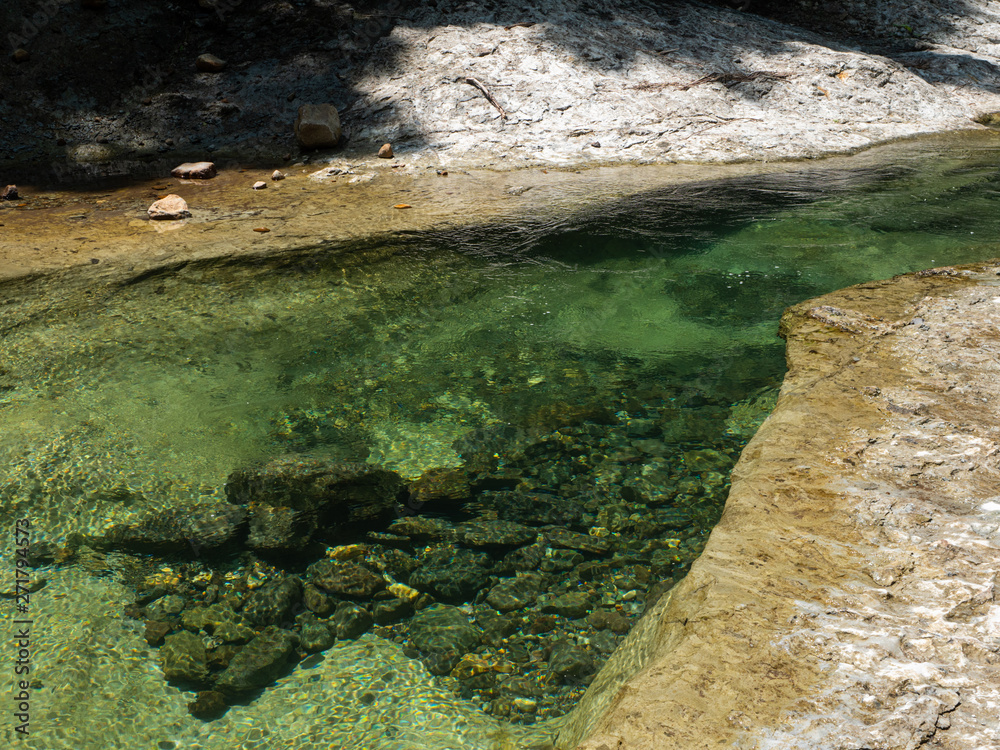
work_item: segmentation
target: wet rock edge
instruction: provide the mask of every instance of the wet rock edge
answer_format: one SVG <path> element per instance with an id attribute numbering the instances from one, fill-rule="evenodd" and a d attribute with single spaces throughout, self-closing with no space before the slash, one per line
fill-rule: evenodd
<path id="1" fill-rule="evenodd" d="M 989 262 L 921 272 L 848 288 L 789 308 L 782 320 L 789 367 L 775 411 L 746 448 L 736 468 L 725 512 L 691 571 L 634 629 L 603 669 L 559 736 L 558 748 L 674 748 L 740 746 L 800 748 L 933 746 L 951 748 L 989 746 L 1000 728 L 988 707 L 1000 695 L 1000 661 L 989 619 L 997 613 L 996 578 L 1000 569 L 1000 518 L 987 512 L 999 479 L 991 461 L 996 390 L 987 355 L 996 343 L 994 302 L 1000 266 Z M 949 446 L 958 438 L 968 454 Z"/>

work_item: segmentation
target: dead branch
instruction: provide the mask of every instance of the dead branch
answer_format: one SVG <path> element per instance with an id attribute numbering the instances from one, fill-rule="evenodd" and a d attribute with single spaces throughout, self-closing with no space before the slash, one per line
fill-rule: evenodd
<path id="1" fill-rule="evenodd" d="M 682 91 L 686 91 L 695 86 L 712 83 L 722 83 L 728 87 L 738 83 L 749 82 L 760 80 L 783 80 L 788 78 L 790 74 L 773 73 L 762 71 L 756 71 L 748 74 L 738 73 L 712 73 L 690 83 L 678 86 L 677 88 Z"/>
<path id="2" fill-rule="evenodd" d="M 463 81 L 475 87 L 481 91 L 487 99 L 499 112 L 501 116 L 501 119 L 506 119 L 507 115 L 505 111 L 482 82 L 475 78 L 466 76 L 467 77 L 461 77 L 457 80 Z"/>

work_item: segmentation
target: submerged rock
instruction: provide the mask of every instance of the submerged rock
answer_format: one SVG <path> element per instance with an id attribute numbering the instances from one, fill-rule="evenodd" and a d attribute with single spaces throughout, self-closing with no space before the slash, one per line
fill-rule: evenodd
<path id="1" fill-rule="evenodd" d="M 531 573 L 525 573 L 514 578 L 502 580 L 490 590 L 487 596 L 487 602 L 498 611 L 505 612 L 521 609 L 532 605 L 540 594 L 546 582 L 543 576 Z"/>
<path id="2" fill-rule="evenodd" d="M 287 670 L 299 640 L 298 635 L 291 631 L 269 626 L 233 657 L 229 665 L 216 679 L 216 689 L 227 694 L 240 693 L 264 687 L 279 677 Z"/>
<path id="3" fill-rule="evenodd" d="M 181 617 L 181 624 L 186 628 L 196 632 L 201 630 L 224 642 L 241 643 L 248 641 L 254 636 L 254 631 L 243 617 L 232 610 L 228 604 L 217 603 L 206 607 L 202 606 L 193 607 L 185 610 Z"/>
<path id="4" fill-rule="evenodd" d="M 310 514 L 321 529 L 331 531 L 354 524 L 374 525 L 384 523 L 392 517 L 403 480 L 395 473 L 364 464 L 297 456 L 289 456 L 233 472 L 227 479 L 226 490 L 228 500 L 234 504 L 260 503 L 276 507 L 283 506 Z"/>
<path id="5" fill-rule="evenodd" d="M 310 581 L 320 588 L 334 595 L 362 598 L 369 598 L 377 591 L 385 587 L 385 582 L 381 577 L 365 567 L 356 563 L 333 560 L 322 560 L 311 565 L 307 571 L 307 576 Z"/>
<path id="6" fill-rule="evenodd" d="M 327 595 L 311 584 L 304 585 L 303 602 L 307 609 L 322 617 L 326 617 L 333 612 L 337 604 L 337 600 Z"/>
<path id="7" fill-rule="evenodd" d="M 349 602 L 340 602 L 331 618 L 331 622 L 336 631 L 337 638 L 348 640 L 353 640 L 359 637 L 370 629 L 373 623 L 373 617 L 367 609 L 357 604 Z"/>
<path id="8" fill-rule="evenodd" d="M 460 524 L 456 528 L 457 539 L 464 544 L 471 547 L 517 547 L 525 544 L 533 540 L 537 532 L 531 528 L 515 522 L 502 520 L 478 520 Z"/>
<path id="9" fill-rule="evenodd" d="M 259 503 L 252 506 L 250 511 L 249 534 L 246 543 L 247 547 L 263 553 L 282 551 L 287 552 L 302 552 L 312 536 L 317 526 L 314 514 L 282 506 L 276 507 Z"/>
<path id="10" fill-rule="evenodd" d="M 393 521 L 389 527 L 390 533 L 404 536 L 415 542 L 438 541 L 442 540 L 449 541 L 455 540 L 457 536 L 454 525 L 447 520 L 426 516 L 404 516 Z"/>
<path id="11" fill-rule="evenodd" d="M 575 619 L 585 617 L 591 609 L 591 601 L 587 594 L 580 592 L 571 592 L 559 596 L 542 606 L 542 612 L 551 612 L 566 617 Z"/>
<path id="12" fill-rule="evenodd" d="M 285 576 L 269 582 L 249 595 L 243 609 L 244 616 L 253 623 L 260 626 L 279 625 L 291 619 L 292 612 L 301 600 L 302 592 L 302 583 L 296 576 Z"/>
<path id="13" fill-rule="evenodd" d="M 584 512 L 579 502 L 550 494 L 509 491 L 488 491 L 480 494 L 476 501 L 485 507 L 494 510 L 500 519 L 531 525 L 562 525 L 579 528 L 583 525 Z"/>
<path id="14" fill-rule="evenodd" d="M 104 548 L 147 554 L 184 554 L 196 557 L 208 554 L 214 554 L 234 548 L 243 541 L 246 531 L 246 510 L 238 506 L 215 503 L 202 503 L 186 508 L 174 508 L 163 511 L 134 524 L 113 526 L 103 537 L 94 541 Z"/>
<path id="15" fill-rule="evenodd" d="M 307 612 L 300 615 L 296 618 L 296 623 L 299 628 L 300 636 L 300 645 L 303 650 L 310 653 L 322 651 L 331 647 L 336 642 L 336 632 L 327 622 L 321 621 L 312 613 Z"/>
<path id="16" fill-rule="evenodd" d="M 202 691 L 197 694 L 196 700 L 188 704 L 188 710 L 191 715 L 204 721 L 211 721 L 221 717 L 225 712 L 228 707 L 223 694 L 217 691 Z"/>
<path id="17" fill-rule="evenodd" d="M 393 598 L 376 602 L 373 606 L 373 614 L 374 622 L 381 625 L 387 625 L 401 620 L 412 615 L 414 611 L 413 602 L 394 597 Z"/>
<path id="18" fill-rule="evenodd" d="M 559 640 L 551 647 L 548 660 L 548 665 L 550 670 L 561 677 L 568 678 L 582 679 L 587 677 L 595 671 L 595 662 L 591 653 L 567 640 Z"/>
<path id="19" fill-rule="evenodd" d="M 206 648 L 201 638 L 194 634 L 187 631 L 182 631 L 166 636 L 163 646 L 160 650 L 160 658 L 163 670 L 167 679 L 194 682 L 202 682 L 208 677 L 207 654 Z"/>
<path id="20" fill-rule="evenodd" d="M 480 643 L 480 631 L 470 623 L 467 616 L 458 608 L 445 605 L 435 605 L 419 611 L 409 623 L 409 634 L 415 648 L 423 654 L 431 654 L 437 652 L 451 652 L 460 657 L 474 648 Z"/>
<path id="21" fill-rule="evenodd" d="M 457 500 L 469 497 L 471 493 L 471 487 L 468 474 L 464 468 L 441 468 L 426 470 L 419 478 L 408 485 L 411 503 L 420 504 L 442 500 Z"/>
<path id="22" fill-rule="evenodd" d="M 566 529 L 547 529 L 544 533 L 545 539 L 550 545 L 594 554 L 603 554 L 609 552 L 610 544 L 606 539 L 586 534 L 573 532 Z"/>
<path id="23" fill-rule="evenodd" d="M 423 558 L 423 565 L 410 576 L 409 585 L 419 590 L 428 592 L 440 600 L 450 602 L 462 602 L 473 598 L 485 585 L 489 576 L 488 567 L 490 558 L 485 554 L 463 549 L 438 549 L 430 552 Z"/>

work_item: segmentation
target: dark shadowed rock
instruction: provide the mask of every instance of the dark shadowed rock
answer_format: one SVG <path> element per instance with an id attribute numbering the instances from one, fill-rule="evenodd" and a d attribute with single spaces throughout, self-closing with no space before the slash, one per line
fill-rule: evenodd
<path id="1" fill-rule="evenodd" d="M 480 494 L 477 499 L 484 507 L 495 511 L 500 519 L 531 525 L 562 525 L 570 527 L 582 527 L 584 523 L 584 512 L 579 502 L 543 493 L 528 493 L 512 491 L 488 491 Z"/>
<path id="2" fill-rule="evenodd" d="M 426 592 L 443 601 L 458 602 L 468 600 L 486 585 L 489 575 L 488 569 L 489 557 L 484 553 L 476 553 L 469 550 L 445 548 L 433 550 L 424 557 L 423 566 L 412 573 L 408 585 Z"/>
<path id="3" fill-rule="evenodd" d="M 470 651 L 480 643 L 480 632 L 459 608 L 443 605 L 435 605 L 419 611 L 409 623 L 410 638 L 415 648 L 424 654 L 439 652 L 454 652 L 460 656 Z"/>
<path id="4" fill-rule="evenodd" d="M 595 661 L 591 653 L 567 640 L 559 640 L 551 648 L 548 660 L 549 670 L 565 678 L 582 679 L 593 673 L 595 669 Z"/>
<path id="5" fill-rule="evenodd" d="M 320 459 L 301 456 L 288 456 L 233 472 L 228 478 L 226 488 L 228 501 L 237 504 L 260 503 L 276 507 L 283 506 L 310 514 L 321 528 L 333 530 L 350 525 L 380 525 L 392 518 L 403 481 L 397 474 L 365 464 Z"/>
<path id="6" fill-rule="evenodd" d="M 408 485 L 411 502 L 421 503 L 445 500 L 458 500 L 469 497 L 472 492 L 468 475 L 464 468 L 439 468 L 426 471 L 416 480 Z"/>
<path id="7" fill-rule="evenodd" d="M 218 73 L 225 69 L 227 62 L 211 54 L 206 53 L 198 56 L 195 61 L 196 69 L 201 72 L 205 72 Z"/>
<path id="8" fill-rule="evenodd" d="M 243 610 L 245 617 L 252 622 L 260 626 L 277 625 L 290 619 L 292 612 L 301 599 L 302 593 L 302 583 L 297 577 L 287 576 L 269 582 L 249 595 Z"/>
<path id="9" fill-rule="evenodd" d="M 337 638 L 348 640 L 356 639 L 369 630 L 373 623 L 372 615 L 362 606 L 349 602 L 340 602 L 331 618 L 331 622 L 336 631 Z"/>
<path id="10" fill-rule="evenodd" d="M 215 691 L 202 691 L 197 694 L 196 700 L 188 704 L 188 710 L 191 715 L 204 721 L 212 721 L 222 716 L 225 712 L 227 708 L 225 697 L 222 693 Z"/>
<path id="11" fill-rule="evenodd" d="M 300 107 L 294 125 L 294 132 L 300 145 L 305 148 L 324 148 L 336 146 L 341 138 L 341 125 L 337 109 L 332 104 L 307 104 Z"/>
<path id="12" fill-rule="evenodd" d="M 335 630 L 326 622 L 319 620 L 311 611 L 300 615 L 296 618 L 296 622 L 300 629 L 300 645 L 303 650 L 311 653 L 325 650 L 331 647 L 336 641 Z"/>
<path id="13" fill-rule="evenodd" d="M 275 507 L 264 504 L 255 504 L 250 510 L 249 532 L 246 544 L 250 548 L 263 553 L 281 551 L 301 551 L 308 542 L 316 528 L 315 518 L 312 514 L 286 507 Z"/>
<path id="14" fill-rule="evenodd" d="M 492 548 L 501 547 L 518 547 L 534 540 L 537 534 L 536 530 L 519 523 L 503 520 L 488 519 L 472 521 L 460 524 L 456 528 L 456 533 L 459 541 L 468 546 Z"/>
<path id="15" fill-rule="evenodd" d="M 492 588 L 487 596 L 487 602 L 496 609 L 502 612 L 517 610 L 532 605 L 540 594 L 545 584 L 545 578 L 541 575 L 530 573 L 525 573 L 513 578 L 501 580 L 497 585 Z"/>
<path id="16" fill-rule="evenodd" d="M 299 640 L 298 635 L 291 631 L 269 626 L 232 658 L 228 667 L 217 677 L 216 688 L 226 694 L 241 693 L 264 687 L 286 672 Z"/>

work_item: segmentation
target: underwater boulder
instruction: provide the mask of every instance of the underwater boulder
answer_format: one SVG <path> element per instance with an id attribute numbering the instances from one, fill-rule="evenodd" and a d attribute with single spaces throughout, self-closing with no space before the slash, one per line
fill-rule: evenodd
<path id="1" fill-rule="evenodd" d="M 269 462 L 239 469 L 229 475 L 226 485 L 227 500 L 234 504 L 263 504 L 274 508 L 285 507 L 308 514 L 315 519 L 319 526 L 328 529 L 349 526 L 380 526 L 393 517 L 403 482 L 398 474 L 367 464 L 296 455 L 277 458 Z"/>
<path id="2" fill-rule="evenodd" d="M 245 538 L 247 513 L 243 507 L 216 503 L 201 503 L 193 506 L 172 508 L 154 514 L 134 524 L 123 524 L 114 526 L 101 538 L 92 541 L 100 548 L 147 554 L 186 554 L 195 557 L 222 552 L 238 545 Z"/>
<path id="3" fill-rule="evenodd" d="M 242 693 L 265 687 L 286 672 L 299 642 L 299 636 L 291 631 L 269 626 L 234 656 L 228 666 L 218 677 L 215 688 L 225 694 Z"/>

